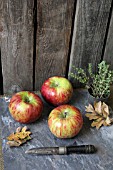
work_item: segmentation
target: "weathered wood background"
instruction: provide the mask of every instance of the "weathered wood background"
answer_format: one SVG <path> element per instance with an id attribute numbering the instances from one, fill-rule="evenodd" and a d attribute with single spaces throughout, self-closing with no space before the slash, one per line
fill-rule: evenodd
<path id="1" fill-rule="evenodd" d="M 81 67 L 86 69 L 89 62 L 93 64 L 94 72 L 97 68 L 97 64 L 104 59 L 110 64 L 113 70 L 113 61 L 112 57 L 113 53 L 113 15 L 112 10 L 113 4 L 112 0 L 69 0 L 25 0 L 0 0 L 0 93 L 9 93 L 13 91 L 22 90 L 39 90 L 44 80 L 51 76 L 57 75 L 62 76 L 69 78 L 69 73 L 73 71 L 72 66 Z M 76 86 L 78 84 L 71 79 L 69 80 Z"/>

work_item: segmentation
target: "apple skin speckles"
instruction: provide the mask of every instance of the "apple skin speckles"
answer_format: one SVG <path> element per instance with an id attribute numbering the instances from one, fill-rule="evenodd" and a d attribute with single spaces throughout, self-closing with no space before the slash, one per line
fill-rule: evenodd
<path id="1" fill-rule="evenodd" d="M 67 79 L 63 77 L 53 76 L 55 77 L 52 77 L 46 80 L 43 84 L 41 88 L 41 93 L 43 97 L 46 101 L 54 106 L 57 106 L 68 103 L 72 96 L 73 92 L 73 88 L 71 84 L 68 79 Z"/>
<path id="2" fill-rule="evenodd" d="M 62 105 L 57 107 L 50 112 L 48 119 L 48 125 L 51 132 L 53 134 L 57 137 L 60 138 L 71 138 L 77 135 L 81 129 L 83 125 L 83 118 L 81 113 L 76 107 L 69 105 L 65 104 L 67 105 Z"/>
<path id="3" fill-rule="evenodd" d="M 36 121 L 41 116 L 43 108 L 43 103 L 39 96 L 32 92 L 26 91 L 21 91 L 23 92 L 19 92 L 12 96 L 12 97 L 9 104 L 9 111 L 11 115 L 14 119 L 15 120 L 21 123 L 30 123 Z"/>

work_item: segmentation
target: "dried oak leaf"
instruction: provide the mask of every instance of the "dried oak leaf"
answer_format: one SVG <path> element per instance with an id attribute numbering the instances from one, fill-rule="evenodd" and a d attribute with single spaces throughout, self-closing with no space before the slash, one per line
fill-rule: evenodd
<path id="1" fill-rule="evenodd" d="M 92 124 L 91 125 L 92 127 L 96 127 L 96 129 L 99 129 L 102 125 L 107 126 L 111 125 L 112 121 L 113 123 L 113 118 L 112 120 L 109 116 L 110 114 L 108 105 L 105 103 L 100 101 L 98 102 L 94 102 L 94 106 L 93 107 L 90 103 L 87 107 L 86 105 L 86 110 L 84 110 L 88 113 L 86 113 L 86 117 L 90 118 L 89 119 L 89 120 L 93 120 Z"/>
<path id="2" fill-rule="evenodd" d="M 11 147 L 16 146 L 20 146 L 20 143 L 19 143 L 15 141 L 8 141 L 7 144 Z"/>
<path id="3" fill-rule="evenodd" d="M 15 146 L 19 146 L 24 143 L 28 140 L 32 139 L 31 138 L 30 136 L 31 132 L 29 131 L 27 131 L 27 126 L 22 127 L 24 128 L 19 127 L 17 128 L 15 133 L 10 134 L 7 138 L 8 142 L 7 143 L 10 147 Z"/>

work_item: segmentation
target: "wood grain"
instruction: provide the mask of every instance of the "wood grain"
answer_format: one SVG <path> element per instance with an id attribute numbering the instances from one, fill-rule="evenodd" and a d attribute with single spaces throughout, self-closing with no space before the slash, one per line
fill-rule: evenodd
<path id="1" fill-rule="evenodd" d="M 2 14 L 3 4 L 1 0 L 0 1 L 0 94 L 2 94 L 3 90 L 3 85 L 2 74 L 1 61 L 1 33 L 3 29 L 2 26 L 1 22 L 2 24 L 1 20 L 2 22 Z"/>
<path id="2" fill-rule="evenodd" d="M 1 48 L 1 33 L 3 29 L 2 24 L 2 14 L 3 4 L 2 0 L 0 0 L 0 50 Z"/>
<path id="3" fill-rule="evenodd" d="M 105 51 L 103 59 L 106 60 L 107 63 L 110 64 L 110 68 L 113 69 L 113 11 L 112 13 L 111 20 L 109 30 L 106 44 Z"/>
<path id="4" fill-rule="evenodd" d="M 32 0 L 18 0 L 20 1 L 14 0 L 2 0 L 3 5 L 2 12 L 2 31 L 1 36 L 2 34 L 1 53 L 2 61 L 3 77 L 4 93 L 8 92 L 15 87 L 17 88 L 20 87 L 20 89 L 29 90 L 33 90 L 33 29 L 34 31 L 33 24 L 33 7 L 34 5 Z M 12 86 L 15 85 L 17 86 Z"/>
<path id="5" fill-rule="evenodd" d="M 47 78 L 55 75 L 64 76 L 65 76 L 67 63 L 69 46 L 71 30 L 74 5 L 74 0 L 38 0 L 37 3 L 37 39 L 36 54 L 36 58 L 35 79 L 35 90 L 40 89 L 40 88 L 42 84 Z"/>
<path id="6" fill-rule="evenodd" d="M 100 62 L 101 58 L 104 41 L 106 30 L 109 14 L 112 0 L 103 0 L 99 1 L 97 0 L 93 1 L 87 0 L 78 0 L 77 3 L 76 9 L 75 20 L 73 35 L 71 53 L 70 58 L 69 75 L 71 71 L 72 73 L 73 71 L 72 65 L 73 66 L 78 67 L 87 70 L 88 63 L 92 63 L 94 72 L 97 68 L 97 64 Z M 69 76 L 69 78 L 72 82 L 75 87 L 80 86 L 80 84 L 74 80 Z"/>

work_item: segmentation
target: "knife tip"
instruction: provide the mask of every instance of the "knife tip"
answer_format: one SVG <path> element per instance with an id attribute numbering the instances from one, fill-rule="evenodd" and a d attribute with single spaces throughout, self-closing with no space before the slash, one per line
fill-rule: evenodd
<path id="1" fill-rule="evenodd" d="M 26 154 L 30 153 L 30 151 L 28 150 L 26 150 L 25 153 Z"/>

